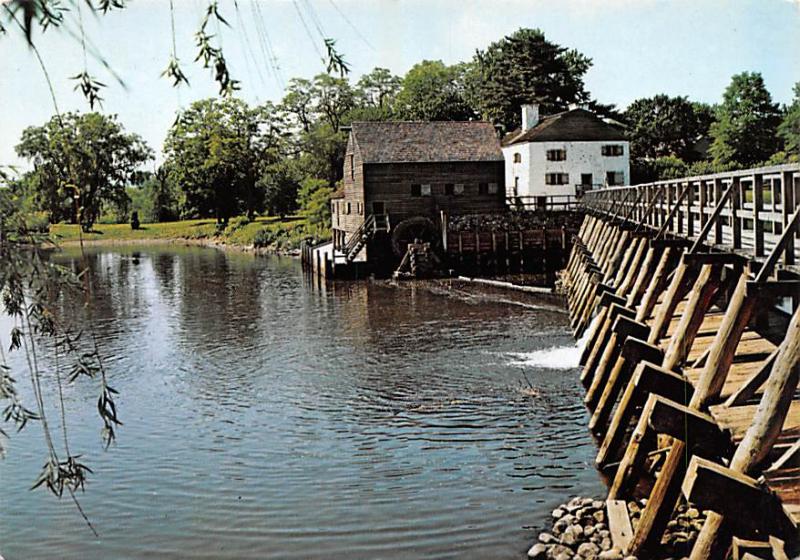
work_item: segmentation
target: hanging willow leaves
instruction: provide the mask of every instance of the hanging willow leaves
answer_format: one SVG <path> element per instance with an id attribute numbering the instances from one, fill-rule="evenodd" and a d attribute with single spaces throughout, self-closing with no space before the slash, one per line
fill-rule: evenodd
<path id="1" fill-rule="evenodd" d="M 75 80 L 79 83 L 75 85 L 74 91 L 80 89 L 82 93 L 89 103 L 92 110 L 96 105 L 102 106 L 103 99 L 99 94 L 100 90 L 107 85 L 97 80 L 88 73 L 85 71 L 69 79 Z"/>
<path id="2" fill-rule="evenodd" d="M 328 62 L 327 63 L 327 69 L 328 73 L 335 71 L 339 73 L 342 78 L 349 73 L 350 69 L 349 65 L 346 62 L 342 54 L 338 52 L 335 46 L 336 42 L 333 38 L 325 38 L 324 41 L 327 51 Z"/>
<path id="3" fill-rule="evenodd" d="M 162 77 L 170 77 L 173 81 L 173 86 L 176 87 L 183 83 L 189 86 L 189 81 L 181 69 L 179 61 L 175 56 L 171 56 L 168 65 L 161 74 Z"/>

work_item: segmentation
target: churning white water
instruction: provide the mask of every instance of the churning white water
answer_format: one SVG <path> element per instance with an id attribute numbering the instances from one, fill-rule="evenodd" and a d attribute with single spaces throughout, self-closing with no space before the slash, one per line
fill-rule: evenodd
<path id="1" fill-rule="evenodd" d="M 594 322 L 598 319 L 595 317 L 590 328 L 587 328 L 581 339 L 576 342 L 575 345 L 557 346 L 525 353 L 510 353 L 512 359 L 508 365 L 524 367 L 536 367 L 548 369 L 571 369 L 579 366 L 579 360 L 588 339 L 588 333 L 594 329 Z"/>

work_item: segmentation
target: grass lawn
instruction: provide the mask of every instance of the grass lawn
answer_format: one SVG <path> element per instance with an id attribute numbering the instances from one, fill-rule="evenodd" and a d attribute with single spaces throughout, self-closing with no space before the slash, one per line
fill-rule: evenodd
<path id="1" fill-rule="evenodd" d="M 282 219 L 275 217 L 258 217 L 255 221 L 247 223 L 241 218 L 231 219 L 227 228 L 221 232 L 217 232 L 217 225 L 215 219 L 202 219 L 171 222 L 142 224 L 139 230 L 133 230 L 129 224 L 96 224 L 91 232 L 83 234 L 83 240 L 92 242 L 103 241 L 111 243 L 141 240 L 159 240 L 170 241 L 177 240 L 206 239 L 224 243 L 246 246 L 255 245 L 257 238 L 260 246 L 274 246 L 281 249 L 288 249 L 297 247 L 302 239 L 308 235 L 306 219 L 297 215 Z M 50 232 L 62 242 L 75 242 L 79 240 L 80 231 L 78 225 L 64 224 L 55 224 L 50 227 Z"/>

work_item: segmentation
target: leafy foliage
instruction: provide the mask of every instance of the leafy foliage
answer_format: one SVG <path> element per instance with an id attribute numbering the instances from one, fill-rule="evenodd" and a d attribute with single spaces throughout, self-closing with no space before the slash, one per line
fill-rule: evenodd
<path id="1" fill-rule="evenodd" d="M 712 143 L 710 153 L 715 163 L 722 164 L 736 163 L 746 166 L 753 165 L 766 160 L 780 148 L 777 130 L 781 118 L 779 110 L 765 86 L 762 76 L 758 73 L 744 72 L 733 77 L 723 96 L 723 100 L 717 111 L 717 120 L 711 126 Z"/>
<path id="2" fill-rule="evenodd" d="M 48 212 L 52 221 L 68 220 L 81 224 L 85 231 L 89 231 L 100 215 L 103 205 L 120 201 L 126 198 L 125 187 L 141 178 L 140 166 L 152 158 L 152 151 L 138 135 L 126 133 L 115 117 L 109 117 L 96 113 L 81 114 L 70 113 L 54 117 L 43 126 L 26 128 L 16 149 L 18 155 L 27 159 L 35 166 L 29 178 L 33 185 L 38 207 Z"/>
<path id="3" fill-rule="evenodd" d="M 794 96 L 792 103 L 788 106 L 784 117 L 778 128 L 778 134 L 785 143 L 785 150 L 791 155 L 800 156 L 800 81 L 793 87 Z"/>
<path id="4" fill-rule="evenodd" d="M 582 103 L 590 101 L 582 78 L 592 65 L 591 59 L 575 50 L 562 47 L 546 39 L 545 34 L 540 30 L 523 28 L 477 52 L 466 74 L 467 88 L 475 109 L 485 118 L 512 130 L 518 127 L 520 109 L 523 104 L 535 102 L 540 103 L 542 114 L 549 114 L 566 109 L 569 103 Z"/>
<path id="5" fill-rule="evenodd" d="M 424 60 L 411 68 L 403 79 L 395 101 L 395 112 L 401 119 L 432 121 L 455 120 L 467 120 L 476 116 L 466 100 L 459 67 L 455 66 L 448 67 L 441 61 Z"/>

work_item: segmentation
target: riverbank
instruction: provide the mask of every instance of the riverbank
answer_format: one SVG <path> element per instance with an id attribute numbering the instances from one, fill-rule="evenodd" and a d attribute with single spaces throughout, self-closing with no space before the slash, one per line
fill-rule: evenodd
<path id="1" fill-rule="evenodd" d="M 214 219 L 202 219 L 146 224 L 135 230 L 128 224 L 96 224 L 90 233 L 82 233 L 77 225 L 67 224 L 55 224 L 50 227 L 50 233 L 58 243 L 64 246 L 78 245 L 82 240 L 85 245 L 167 244 L 172 243 L 189 244 L 273 254 L 296 254 L 301 242 L 310 235 L 310 227 L 307 220 L 299 215 L 285 218 L 273 217 L 259 217 L 252 221 L 248 221 L 243 218 L 232 219 L 226 228 L 220 228 Z"/>

